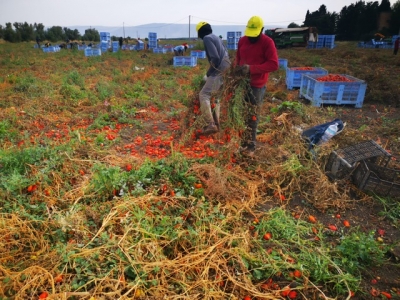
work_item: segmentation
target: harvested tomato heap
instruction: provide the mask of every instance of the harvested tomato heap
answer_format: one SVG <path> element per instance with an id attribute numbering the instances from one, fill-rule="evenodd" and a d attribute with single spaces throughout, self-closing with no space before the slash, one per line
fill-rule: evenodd
<path id="1" fill-rule="evenodd" d="M 342 75 L 334 74 L 329 74 L 322 77 L 317 78 L 316 80 L 318 81 L 327 82 L 332 82 L 330 81 L 337 82 L 352 82 L 354 81 Z"/>

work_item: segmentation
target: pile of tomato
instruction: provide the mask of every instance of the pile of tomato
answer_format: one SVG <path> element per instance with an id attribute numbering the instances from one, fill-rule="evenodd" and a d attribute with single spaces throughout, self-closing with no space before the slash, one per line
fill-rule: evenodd
<path id="1" fill-rule="evenodd" d="M 322 77 L 317 78 L 316 80 L 322 82 L 351 82 L 354 81 L 350 79 L 345 76 L 337 74 L 329 74 Z"/>

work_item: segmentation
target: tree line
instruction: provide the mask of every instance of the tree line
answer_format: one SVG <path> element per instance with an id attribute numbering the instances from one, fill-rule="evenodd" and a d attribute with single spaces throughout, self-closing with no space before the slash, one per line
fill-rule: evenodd
<path id="1" fill-rule="evenodd" d="M 301 26 L 312 27 L 316 27 L 319 34 L 332 35 L 336 35 L 336 39 L 341 40 L 368 40 L 378 33 L 382 36 L 387 36 L 398 35 L 400 30 L 400 0 L 391 5 L 389 0 L 381 0 L 381 4 L 377 1 L 372 2 L 358 1 L 356 3 L 343 7 L 340 13 L 332 12 L 328 12 L 325 5 L 321 5 L 319 9 L 313 12 L 307 11 L 304 22 Z M 292 23 L 287 27 L 300 27 L 298 24 Z M 382 26 L 379 25 L 379 19 L 385 20 Z"/>
<path id="2" fill-rule="evenodd" d="M 5 41 L 17 43 L 18 42 L 24 42 L 35 41 L 38 39 L 41 41 L 48 41 L 53 42 L 70 40 L 71 41 L 100 41 L 100 35 L 98 31 L 94 28 L 86 29 L 84 35 L 81 35 L 77 29 L 74 30 L 66 27 L 56 26 L 51 27 L 45 30 L 45 26 L 41 23 L 29 24 L 27 22 L 21 23 L 15 22 L 14 24 L 6 23 L 4 28 L 1 24 L 0 27 L 0 38 L 4 39 Z"/>
<path id="3" fill-rule="evenodd" d="M 381 4 L 377 1 L 372 2 L 358 1 L 356 3 L 343 7 L 340 13 L 332 12 L 328 12 L 326 5 L 321 5 L 317 11 L 311 12 L 308 9 L 304 21 L 301 26 L 316 27 L 319 34 L 336 35 L 336 39 L 341 40 L 367 40 L 374 36 L 378 32 L 384 36 L 399 35 L 400 25 L 400 0 L 391 5 L 389 0 L 381 0 Z M 15 22 L 14 24 L 6 23 L 4 27 L 0 24 L 0 37 L 6 41 L 11 42 L 27 42 L 36 40 L 53 42 L 70 40 L 71 41 L 90 41 L 95 42 L 100 40 L 99 32 L 94 28 L 86 29 L 82 36 L 77 29 L 74 30 L 66 27 L 54 26 L 46 29 L 42 23 L 28 24 L 27 22 L 21 23 Z M 388 15 L 388 21 L 384 24 L 383 28 L 379 28 L 378 21 L 384 14 Z M 292 23 L 287 27 L 300 27 L 297 23 Z M 111 39 L 116 40 L 116 36 Z"/>

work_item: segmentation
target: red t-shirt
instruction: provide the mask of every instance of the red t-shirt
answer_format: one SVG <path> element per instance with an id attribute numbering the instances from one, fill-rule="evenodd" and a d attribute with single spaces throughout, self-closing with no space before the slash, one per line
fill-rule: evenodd
<path id="1" fill-rule="evenodd" d="M 278 70 L 279 66 L 277 51 L 274 43 L 272 39 L 264 34 L 261 34 L 260 38 L 254 44 L 249 41 L 248 37 L 244 36 L 239 40 L 236 55 L 236 65 L 242 65 L 246 64 L 250 66 L 250 86 L 260 88 L 265 86 L 268 80 L 269 73 Z"/>

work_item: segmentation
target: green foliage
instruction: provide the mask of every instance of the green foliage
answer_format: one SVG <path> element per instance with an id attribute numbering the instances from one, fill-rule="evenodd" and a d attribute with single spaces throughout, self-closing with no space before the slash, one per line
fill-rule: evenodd
<path id="1" fill-rule="evenodd" d="M 29 74 L 22 77 L 17 77 L 16 82 L 13 88 L 14 91 L 17 92 L 22 93 L 29 97 L 33 96 L 37 96 L 41 94 L 42 90 L 38 81 L 35 77 L 30 74 Z"/>
<path id="2" fill-rule="evenodd" d="M 334 261 L 336 253 L 324 244 L 322 235 L 318 236 L 321 241 L 320 243 L 311 237 L 313 224 L 300 220 L 295 219 L 283 209 L 277 208 L 269 211 L 259 223 L 255 225 L 255 231 L 257 231 L 259 238 L 254 240 L 251 253 L 242 254 L 243 261 L 251 273 L 251 277 L 258 281 L 266 280 L 281 272 L 286 276 L 294 269 L 302 270 L 304 274 L 310 278 L 314 283 L 320 284 L 323 283 L 339 294 L 346 294 L 349 286 L 353 291 L 356 290 L 359 282 L 359 275 L 358 270 L 353 270 L 355 273 L 338 273 L 336 270 L 343 266 L 338 266 Z M 271 239 L 266 240 L 262 237 L 267 233 L 271 233 Z M 270 255 L 266 254 L 265 249 L 270 249 Z"/>
<path id="3" fill-rule="evenodd" d="M 110 98 L 114 93 L 113 88 L 110 83 L 104 82 L 99 82 L 96 86 L 96 90 L 98 94 L 98 98 L 102 101 L 103 101 Z"/>
<path id="4" fill-rule="evenodd" d="M 75 85 L 79 87 L 83 90 L 85 89 L 85 82 L 84 77 L 81 76 L 76 70 L 72 71 L 65 76 L 63 80 L 64 83 L 70 85 Z"/>
<path id="5" fill-rule="evenodd" d="M 380 212 L 379 215 L 384 217 L 388 219 L 392 222 L 393 226 L 397 227 L 399 226 L 400 214 L 400 202 L 395 199 L 387 198 L 376 196 L 375 195 L 375 199 L 377 199 L 383 206 L 383 211 Z"/>
<path id="6" fill-rule="evenodd" d="M 0 121 L 0 141 L 4 141 L 3 142 L 7 140 L 12 141 L 16 140 L 15 139 L 18 135 L 18 133 L 15 127 L 15 124 L 13 124 L 8 120 L 2 120 L 4 121 Z"/>
<path id="7" fill-rule="evenodd" d="M 388 247 L 379 243 L 374 237 L 374 232 L 367 233 L 359 232 L 354 232 L 341 238 L 340 244 L 336 247 L 336 251 L 338 251 L 338 257 L 335 259 L 338 265 L 351 274 L 358 274 L 360 270 L 368 267 L 381 265 L 384 261 L 385 255 L 388 249 Z"/>
<path id="8" fill-rule="evenodd" d="M 299 115 L 304 115 L 304 109 L 302 104 L 298 102 L 286 101 L 281 102 L 278 106 L 271 108 L 271 112 L 276 113 L 280 113 L 286 111 L 293 111 L 297 113 Z"/>

